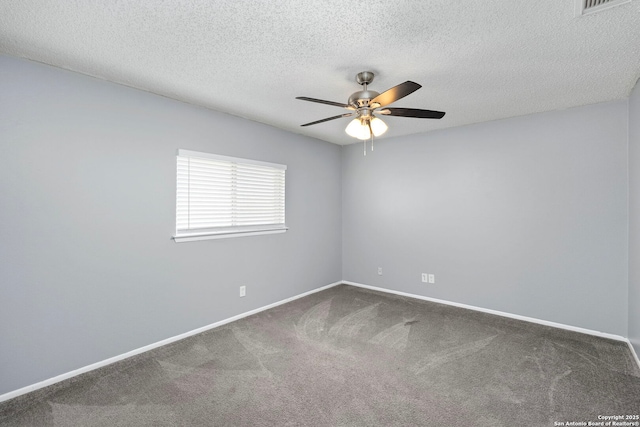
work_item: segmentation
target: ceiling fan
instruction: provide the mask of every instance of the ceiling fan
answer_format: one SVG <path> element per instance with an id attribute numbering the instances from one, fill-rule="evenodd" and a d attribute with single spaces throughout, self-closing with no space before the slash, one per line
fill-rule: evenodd
<path id="1" fill-rule="evenodd" d="M 381 94 L 375 91 L 369 90 L 368 85 L 374 80 L 374 73 L 369 71 L 357 73 L 356 78 L 357 83 L 361 85 L 363 89 L 352 94 L 346 104 L 307 97 L 296 97 L 296 99 L 341 107 L 350 110 L 350 112 L 300 125 L 304 127 L 345 117 L 356 116 L 345 129 L 346 134 L 364 141 L 371 138 L 373 151 L 373 137 L 382 135 L 389 127 L 375 114 L 394 116 L 418 118 L 441 119 L 446 112 L 409 108 L 387 108 L 386 106 L 410 94 L 419 89 L 421 85 L 411 81 L 407 81 L 389 89 Z"/>

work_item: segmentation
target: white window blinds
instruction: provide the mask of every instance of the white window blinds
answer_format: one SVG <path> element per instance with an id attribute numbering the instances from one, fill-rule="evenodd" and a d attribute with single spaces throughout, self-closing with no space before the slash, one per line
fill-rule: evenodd
<path id="1" fill-rule="evenodd" d="M 286 166 L 277 164 L 184 150 L 178 150 L 177 163 L 176 241 L 191 240 L 199 240 L 203 238 L 217 238 L 285 231 L 285 178 Z"/>

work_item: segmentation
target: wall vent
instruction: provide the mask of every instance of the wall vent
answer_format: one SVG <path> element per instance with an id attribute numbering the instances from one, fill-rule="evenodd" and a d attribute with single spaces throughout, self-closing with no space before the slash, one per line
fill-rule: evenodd
<path id="1" fill-rule="evenodd" d="M 630 0 L 576 0 L 576 13 L 578 16 L 590 14 L 599 12 L 603 10 L 607 9 L 623 4 L 632 2 Z"/>

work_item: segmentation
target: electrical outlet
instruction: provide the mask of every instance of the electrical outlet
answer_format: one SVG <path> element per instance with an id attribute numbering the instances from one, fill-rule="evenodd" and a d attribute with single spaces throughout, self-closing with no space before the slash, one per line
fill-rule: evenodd
<path id="1" fill-rule="evenodd" d="M 382 275 L 383 273 L 382 267 L 378 267 L 378 275 Z"/>
<path id="2" fill-rule="evenodd" d="M 428 283 L 428 274 L 426 273 L 422 273 L 422 282 L 427 283 Z"/>
<path id="3" fill-rule="evenodd" d="M 247 296 L 246 295 L 246 286 L 240 286 L 239 295 L 241 297 Z"/>
<path id="4" fill-rule="evenodd" d="M 434 284 L 435 282 L 435 275 L 433 274 L 429 274 L 428 276 L 428 280 L 430 284 Z"/>

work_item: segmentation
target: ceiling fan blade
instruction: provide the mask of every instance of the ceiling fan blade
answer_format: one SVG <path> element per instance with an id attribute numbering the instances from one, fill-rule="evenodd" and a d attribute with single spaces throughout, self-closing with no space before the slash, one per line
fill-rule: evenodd
<path id="1" fill-rule="evenodd" d="M 445 112 L 428 110 L 408 108 L 387 108 L 376 112 L 379 114 L 394 116 L 409 117 L 418 118 L 441 119 L 445 114 Z"/>
<path id="2" fill-rule="evenodd" d="M 396 101 L 408 95 L 421 88 L 421 85 L 411 81 L 406 81 L 380 94 L 373 99 L 369 104 L 378 104 L 378 107 L 383 107 Z"/>
<path id="3" fill-rule="evenodd" d="M 344 117 L 352 116 L 355 113 L 346 113 L 344 114 L 335 116 L 319 120 L 301 125 L 303 127 L 304 127 L 321 123 L 333 120 Z"/>
<path id="4" fill-rule="evenodd" d="M 348 109 L 355 109 L 351 106 L 346 104 L 330 101 L 313 98 L 307 97 L 296 97 L 296 99 L 301 100 L 319 103 L 329 105 L 336 106 Z"/>

